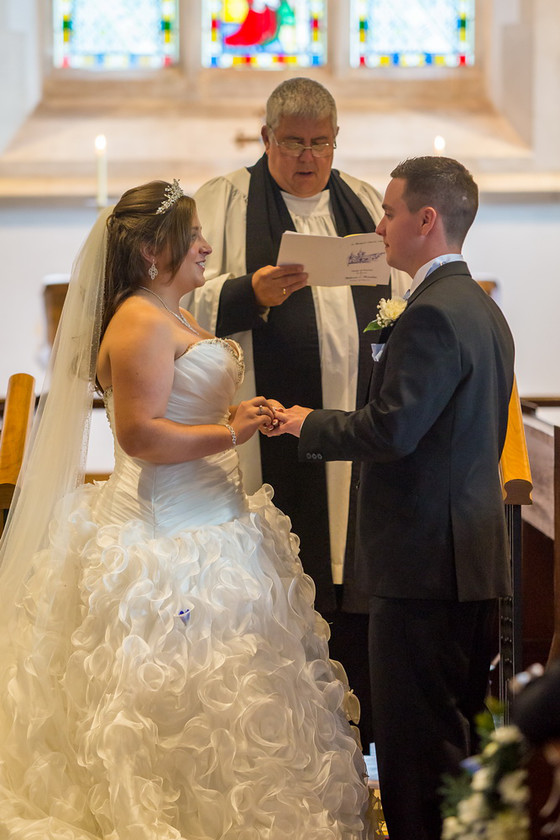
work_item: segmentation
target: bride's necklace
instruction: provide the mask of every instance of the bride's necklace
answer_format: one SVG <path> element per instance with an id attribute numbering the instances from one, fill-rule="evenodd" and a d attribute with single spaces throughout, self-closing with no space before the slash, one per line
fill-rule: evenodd
<path id="1" fill-rule="evenodd" d="M 185 327 L 198 336 L 201 335 L 185 318 L 181 313 L 177 313 L 172 310 L 159 295 L 152 290 L 147 287 L 141 285 L 137 288 L 139 288 L 146 291 L 151 294 L 158 299 L 165 309 L 183 324 Z"/>

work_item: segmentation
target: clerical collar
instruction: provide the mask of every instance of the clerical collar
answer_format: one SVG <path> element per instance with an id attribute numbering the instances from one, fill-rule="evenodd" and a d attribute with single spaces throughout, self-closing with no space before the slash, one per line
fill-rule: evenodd
<path id="1" fill-rule="evenodd" d="M 442 265 L 456 261 L 464 261 L 463 254 L 451 253 L 439 256 L 421 266 L 415 274 L 410 289 L 410 293 L 414 292 L 427 276 Z"/>

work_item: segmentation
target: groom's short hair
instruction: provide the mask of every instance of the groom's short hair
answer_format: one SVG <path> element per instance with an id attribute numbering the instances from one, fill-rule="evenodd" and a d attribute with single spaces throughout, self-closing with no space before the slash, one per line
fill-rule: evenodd
<path id="1" fill-rule="evenodd" d="M 409 210 L 414 212 L 425 206 L 433 206 L 441 216 L 444 228 L 449 242 L 461 246 L 478 210 L 478 188 L 470 172 L 460 163 L 453 159 L 441 156 L 422 156 L 408 159 L 398 164 L 391 173 L 391 177 L 406 180 L 403 198 Z"/>

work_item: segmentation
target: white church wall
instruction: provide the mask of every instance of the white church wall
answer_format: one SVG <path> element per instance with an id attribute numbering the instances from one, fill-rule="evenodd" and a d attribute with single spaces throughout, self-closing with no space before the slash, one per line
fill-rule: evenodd
<path id="1" fill-rule="evenodd" d="M 546 0 L 494 0 L 486 5 L 478 4 L 479 20 L 485 31 L 483 57 L 488 95 L 493 106 L 520 136 L 530 149 L 532 157 L 523 163 L 523 168 L 539 171 L 556 170 L 560 167 L 560 98 L 558 94 L 560 67 L 560 4 Z"/>
<path id="2" fill-rule="evenodd" d="M 49 274 L 69 274 L 74 257 L 95 219 L 96 208 L 32 208 L 13 205 L 0 207 L 0 247 L 3 251 L 3 267 L 0 273 L 0 346 L 0 393 L 5 393 L 8 377 L 14 372 L 27 372 L 35 376 L 40 386 L 43 379 L 47 348 L 45 313 L 43 299 L 43 278 Z"/>
<path id="3" fill-rule="evenodd" d="M 491 203 L 483 199 L 478 215 L 465 243 L 464 253 L 473 274 L 481 278 L 486 274 L 499 282 L 498 300 L 508 320 L 516 341 L 516 370 L 520 393 L 527 395 L 560 395 L 560 330 L 558 326 L 558 313 L 560 309 L 560 271 L 558 257 L 560 238 L 560 204 L 558 200 L 538 201 L 509 201 L 505 198 L 495 199 Z"/>
<path id="4" fill-rule="evenodd" d="M 560 97 L 558 93 L 560 78 L 560 4 L 544 0 L 534 0 L 533 7 L 535 32 L 534 47 L 534 100 L 533 111 L 531 115 L 533 123 L 535 160 L 542 169 L 560 169 Z"/>
<path id="5" fill-rule="evenodd" d="M 534 127 L 533 112 L 535 77 L 535 66 L 534 49 L 535 35 L 534 0 L 495 0 L 484 8 L 484 25 L 487 48 L 484 53 L 487 71 L 486 75 L 489 97 L 495 107 L 509 121 L 528 145 L 532 145 Z"/>
<path id="6" fill-rule="evenodd" d="M 39 101 L 41 94 L 41 62 L 38 36 L 40 17 L 37 13 L 36 0 L 0 0 L 0 79 L 4 80 L 0 88 L 0 152 L 5 148 L 20 126 L 23 121 Z"/>

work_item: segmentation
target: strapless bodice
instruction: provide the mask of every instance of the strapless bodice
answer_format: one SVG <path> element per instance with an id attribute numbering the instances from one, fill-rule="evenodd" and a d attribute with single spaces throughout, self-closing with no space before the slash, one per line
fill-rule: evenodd
<path id="1" fill-rule="evenodd" d="M 112 476 L 100 493 L 95 512 L 98 522 L 119 525 L 131 519 L 140 519 L 154 536 L 173 535 L 186 528 L 226 522 L 241 515 L 246 509 L 246 498 L 242 489 L 237 453 L 233 448 L 211 456 L 177 464 L 154 464 L 127 455 L 118 444 L 115 432 L 112 390 L 108 389 L 105 395 L 105 403 L 115 442 L 115 466 Z M 207 339 L 192 344 L 186 353 L 176 360 L 173 384 L 165 415 L 168 419 L 189 425 L 226 423 L 229 413 L 229 406 L 243 375 L 242 350 L 236 343 L 220 339 Z"/>

